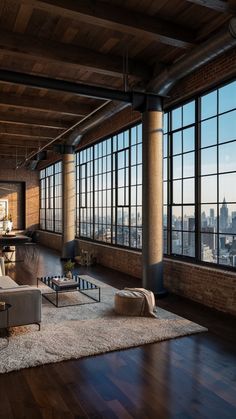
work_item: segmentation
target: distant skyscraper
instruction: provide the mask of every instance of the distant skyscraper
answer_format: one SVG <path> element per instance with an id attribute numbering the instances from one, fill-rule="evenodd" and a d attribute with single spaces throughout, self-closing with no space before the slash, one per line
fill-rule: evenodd
<path id="1" fill-rule="evenodd" d="M 231 228 L 232 232 L 231 230 L 232 233 L 236 233 L 236 214 L 233 218 L 233 214 L 232 216 L 232 230 Z"/>
<path id="2" fill-rule="evenodd" d="M 222 206 L 220 209 L 219 225 L 221 233 L 222 232 L 226 232 L 228 225 L 228 209 L 227 204 L 225 198 L 224 198 Z"/>
<path id="3" fill-rule="evenodd" d="M 209 227 L 203 227 L 202 229 L 202 233 L 206 233 L 204 234 L 202 234 L 202 244 L 207 246 L 208 247 L 212 250 L 215 250 L 216 248 L 216 237 L 214 233 L 214 227 L 207 226 Z M 206 234 L 208 233 L 210 233 L 211 234 Z"/>
<path id="4" fill-rule="evenodd" d="M 210 226 L 214 226 L 215 224 L 215 217 L 214 208 L 210 208 L 210 212 L 209 223 Z"/>
<path id="5" fill-rule="evenodd" d="M 189 233 L 195 231 L 195 218 L 189 218 L 188 220 L 189 226 L 188 243 L 190 249 L 189 250 L 191 255 L 194 254 L 195 244 L 195 234 L 191 233 Z"/>
<path id="6" fill-rule="evenodd" d="M 210 208 L 210 218 L 213 218 L 214 220 L 214 208 Z"/>
<path id="7" fill-rule="evenodd" d="M 231 215 L 232 219 L 235 218 L 236 218 L 236 211 L 232 211 Z"/>

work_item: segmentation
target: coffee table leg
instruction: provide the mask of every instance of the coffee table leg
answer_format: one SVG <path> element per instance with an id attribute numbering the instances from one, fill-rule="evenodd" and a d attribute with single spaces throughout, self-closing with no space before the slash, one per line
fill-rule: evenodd
<path id="1" fill-rule="evenodd" d="M 9 326 L 9 308 L 7 311 L 7 323 L 6 327 L 7 325 L 6 330 L 6 334 L 8 338 L 9 336 L 9 330 L 8 332 Z"/>
<path id="2" fill-rule="evenodd" d="M 58 308 L 58 291 L 56 291 L 56 305 Z"/>

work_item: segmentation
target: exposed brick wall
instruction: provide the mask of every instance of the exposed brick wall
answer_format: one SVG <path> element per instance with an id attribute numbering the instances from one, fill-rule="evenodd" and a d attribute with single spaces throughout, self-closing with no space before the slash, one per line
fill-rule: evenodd
<path id="1" fill-rule="evenodd" d="M 107 136 L 111 135 L 120 130 L 124 129 L 128 126 L 136 122 L 141 121 L 141 115 L 138 111 L 133 111 L 130 106 L 107 120 L 102 124 L 96 127 L 84 135 L 80 144 L 78 148 L 84 147 L 84 146 L 97 141 Z"/>
<path id="2" fill-rule="evenodd" d="M 186 297 L 210 307 L 235 315 L 236 315 L 236 273 L 207 267 L 170 259 L 165 259 L 164 266 L 164 283 L 166 288 L 175 293 Z"/>
<path id="3" fill-rule="evenodd" d="M 80 249 L 86 250 L 90 252 L 95 256 L 98 263 L 102 265 L 136 277 L 141 278 L 142 267 L 141 254 L 138 252 L 104 245 L 83 240 L 77 240 Z"/>
<path id="4" fill-rule="evenodd" d="M 235 70 L 236 66 L 236 48 L 233 48 L 199 69 L 178 82 L 168 94 L 168 98 L 165 102 L 165 105 L 171 105 L 184 99 L 190 98 L 199 93 L 205 90 L 212 88 L 218 84 L 235 76 L 236 74 Z"/>
<path id="5" fill-rule="evenodd" d="M 0 161 L 0 181 L 7 181 L 12 182 L 16 181 L 25 183 L 26 199 L 26 209 L 25 207 L 26 215 L 26 221 L 25 219 L 26 228 L 38 228 L 39 220 L 39 175 L 37 171 L 31 171 L 24 169 L 26 168 L 15 169 L 15 161 L 1 158 Z M 20 206 L 17 196 L 15 196 L 15 206 Z M 18 225 L 21 223 L 18 219 Z M 20 217 L 20 214 L 17 215 Z"/>
<path id="6" fill-rule="evenodd" d="M 48 232 L 47 231 L 37 230 L 36 235 L 36 241 L 41 244 L 45 246 L 58 251 L 59 252 L 61 252 L 62 244 L 62 235 Z"/>

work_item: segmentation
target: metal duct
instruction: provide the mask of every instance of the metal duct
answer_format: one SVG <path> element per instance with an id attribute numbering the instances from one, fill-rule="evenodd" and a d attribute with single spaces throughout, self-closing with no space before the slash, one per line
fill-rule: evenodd
<path id="1" fill-rule="evenodd" d="M 166 96 L 176 82 L 210 61 L 227 51 L 236 45 L 236 17 L 233 17 L 229 22 L 228 26 L 218 34 L 194 49 L 184 57 L 174 64 L 169 68 L 164 70 L 149 83 L 147 90 L 153 92 L 162 96 Z"/>
<path id="2" fill-rule="evenodd" d="M 73 132 L 72 133 L 66 141 L 66 144 L 71 144 L 76 145 L 80 143 L 83 136 L 86 132 L 98 125 L 102 123 L 107 119 L 112 116 L 126 108 L 126 107 L 130 105 L 129 103 L 118 102 L 111 102 L 107 104 L 107 106 L 103 109 L 101 109 L 85 121 L 80 124 L 79 125 L 77 129 Z"/>

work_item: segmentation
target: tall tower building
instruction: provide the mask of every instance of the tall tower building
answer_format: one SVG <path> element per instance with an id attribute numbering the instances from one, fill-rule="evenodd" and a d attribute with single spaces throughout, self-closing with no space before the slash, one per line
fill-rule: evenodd
<path id="1" fill-rule="evenodd" d="M 222 232 L 226 232 L 228 225 L 228 209 L 227 204 L 225 199 L 224 197 L 223 203 L 220 209 L 219 225 L 221 233 Z"/>

